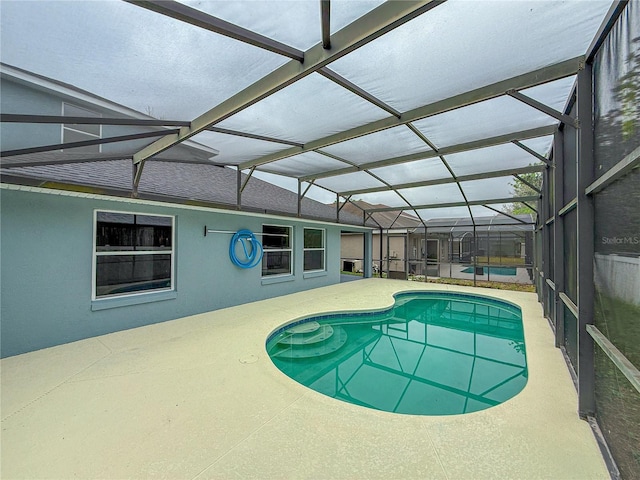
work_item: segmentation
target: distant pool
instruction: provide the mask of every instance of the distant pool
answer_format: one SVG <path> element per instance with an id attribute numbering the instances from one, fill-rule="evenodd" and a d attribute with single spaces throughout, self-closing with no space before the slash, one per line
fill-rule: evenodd
<path id="1" fill-rule="evenodd" d="M 434 292 L 408 292 L 395 295 L 396 301 L 392 308 L 377 312 L 332 314 L 307 318 L 282 327 L 272 334 L 267 341 L 267 350 L 276 367 L 299 383 L 335 399 L 369 408 L 397 413 L 421 415 L 448 415 L 468 413 L 489 408 L 506 401 L 521 391 L 526 384 L 528 375 L 521 312 L 517 306 L 495 299 L 474 295 Z"/>
<path id="2" fill-rule="evenodd" d="M 517 272 L 517 268 L 513 267 L 483 267 L 483 275 L 487 275 L 487 271 L 488 272 L 493 275 L 498 275 L 515 276 Z M 463 273 L 468 273 L 473 274 L 474 270 L 474 267 L 468 267 L 461 271 Z"/>

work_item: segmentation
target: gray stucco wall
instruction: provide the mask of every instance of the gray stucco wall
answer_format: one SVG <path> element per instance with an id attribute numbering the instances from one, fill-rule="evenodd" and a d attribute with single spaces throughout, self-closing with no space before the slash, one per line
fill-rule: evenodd
<path id="1" fill-rule="evenodd" d="M 58 116 L 62 115 L 63 103 L 79 106 L 100 114 L 104 117 L 127 118 L 122 113 L 82 101 L 80 99 L 59 95 L 53 92 L 33 87 L 2 77 L 0 81 L 0 112 L 5 113 Z M 58 124 L 2 123 L 0 127 L 0 143 L 3 151 L 49 145 L 56 145 L 62 143 L 62 126 Z M 156 140 L 152 138 L 132 141 L 104 144 L 100 147 L 101 153 L 122 154 L 131 154 Z M 158 130 L 156 129 L 141 127 L 109 125 L 103 125 L 101 131 L 101 137 L 106 138 Z M 182 145 L 178 145 L 169 150 L 171 158 L 192 158 L 196 157 L 202 159 L 210 157 L 211 153 L 190 148 Z M 74 149 L 68 149 L 72 154 Z"/>
<path id="2" fill-rule="evenodd" d="M 62 100 L 53 96 L 17 83 L 8 81 L 3 78 L 0 84 L 0 111 L 4 113 L 42 115 L 62 115 Z M 61 126 L 53 124 L 31 124 L 1 123 L 0 128 L 0 142 L 3 151 L 21 148 L 61 143 Z"/>
<path id="3" fill-rule="evenodd" d="M 1 356 L 4 357 L 120 330 L 127 329 L 339 282 L 340 227 L 285 218 L 271 218 L 139 203 L 62 195 L 1 189 L 0 198 L 2 211 L 0 252 L 2 264 L 0 289 L 1 309 Z M 159 300 L 120 307 L 122 301 L 111 299 L 91 302 L 93 226 L 93 209 L 156 214 L 175 215 L 175 298 L 161 300 L 162 294 L 147 294 L 145 300 Z M 204 226 L 214 229 L 235 231 L 244 228 L 259 232 L 263 223 L 294 226 L 294 275 L 286 282 L 264 284 L 259 266 L 246 271 L 234 266 L 228 256 L 229 235 L 217 234 L 203 235 Z M 327 272 L 319 277 L 303 274 L 303 229 L 306 225 L 326 229 Z M 106 305 L 113 308 L 96 309 Z"/>

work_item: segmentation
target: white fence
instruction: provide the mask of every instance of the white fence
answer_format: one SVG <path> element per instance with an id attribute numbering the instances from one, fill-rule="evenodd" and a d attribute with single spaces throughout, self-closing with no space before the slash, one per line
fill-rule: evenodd
<path id="1" fill-rule="evenodd" d="M 609 255 L 595 254 L 595 283 L 598 288 L 617 298 L 636 305 L 640 305 L 640 257 L 630 257 L 615 255 Z"/>

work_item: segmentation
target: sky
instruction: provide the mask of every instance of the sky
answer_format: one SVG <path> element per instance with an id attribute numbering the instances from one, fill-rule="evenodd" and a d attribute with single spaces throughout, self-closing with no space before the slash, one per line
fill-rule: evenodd
<path id="1" fill-rule="evenodd" d="M 1 0 L 0 5 L 0 60 L 5 63 L 64 82 L 139 111 L 162 119 L 191 120 L 285 63 L 287 58 L 167 18 L 121 1 Z M 265 2 L 233 0 L 213 2 L 185 1 L 194 8 L 206 8 L 207 12 L 298 48 L 305 49 L 320 41 L 319 1 L 284 1 L 272 3 L 268 10 Z M 334 1 L 332 5 L 332 29 L 337 30 L 382 1 Z M 237 144 L 213 141 L 201 135 L 194 140 L 210 145 L 235 160 L 241 159 Z M 258 177 L 297 192 L 297 180 L 265 173 L 256 173 Z M 283 145 L 247 141 L 250 153 L 268 153 Z M 335 202 L 335 195 L 318 188 L 311 188 L 308 196 L 324 203 Z M 288 24 L 286 29 L 275 27 Z"/>
<path id="2" fill-rule="evenodd" d="M 192 120 L 245 88 L 288 61 L 283 57 L 163 16 L 122 1 L 1 0 L 0 5 L 0 59 L 4 62 L 75 86 L 157 118 L 176 120 Z M 320 75 L 312 75 L 286 88 L 290 92 L 299 89 L 309 104 L 300 104 L 285 95 L 274 94 L 262 105 L 251 107 L 222 122 L 220 126 L 301 142 L 324 136 L 384 117 L 388 114 L 333 84 Z M 186 0 L 188 5 L 303 50 L 320 41 L 319 1 L 198 1 Z M 217 161 L 236 164 L 282 149 L 283 145 L 256 140 L 244 140 L 240 143 L 225 135 L 205 132 L 192 139 L 221 151 Z M 332 31 L 338 30 L 382 2 L 378 0 L 332 0 Z M 256 171 L 258 177 L 297 192 L 297 180 Z M 380 144 L 363 143 L 362 154 L 370 158 L 395 145 L 381 136 Z M 511 186 L 503 179 L 490 182 L 490 192 L 493 197 L 510 195 Z M 335 202 L 335 194 L 313 186 L 306 196 L 325 203 Z M 389 197 L 388 192 L 361 196 L 370 203 L 384 203 Z M 321 110 L 328 116 L 333 112 L 330 122 L 314 123 L 314 112 Z M 411 176 L 413 166 L 399 166 L 397 171 Z M 466 215 L 467 209 L 450 209 L 450 216 Z M 397 101 L 403 104 L 418 100 L 406 95 Z M 407 150 L 409 140 L 404 138 L 397 145 Z M 271 115 L 275 110 L 289 113 L 290 117 Z M 326 149 L 339 155 L 340 144 Z M 344 59 L 336 61 L 336 68 L 344 68 Z M 429 128 L 437 129 L 438 125 L 428 125 L 427 118 L 424 122 Z M 481 208 L 483 215 L 491 214 L 490 210 Z M 423 144 L 411 148 L 425 150 Z M 298 123 L 290 123 L 291 118 L 300 119 Z M 348 102 L 349 110 L 340 107 Z M 310 90 L 318 95 L 306 95 Z"/>

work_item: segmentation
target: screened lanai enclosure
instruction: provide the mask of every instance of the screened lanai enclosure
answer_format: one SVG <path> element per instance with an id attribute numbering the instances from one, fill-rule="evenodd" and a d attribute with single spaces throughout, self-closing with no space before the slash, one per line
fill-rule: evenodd
<path id="1" fill-rule="evenodd" d="M 373 252 L 372 257 L 374 274 L 383 278 L 406 279 L 416 281 L 427 281 L 431 279 L 448 278 L 473 281 L 475 286 L 480 281 L 528 284 L 533 284 L 533 243 L 535 220 L 531 214 L 504 214 L 482 217 L 474 216 L 473 223 L 466 217 L 450 218 L 438 218 L 421 221 L 416 217 L 405 214 L 398 216 L 397 212 L 389 217 L 374 214 L 371 218 L 380 227 L 372 233 Z M 342 233 L 341 260 L 343 271 L 361 273 L 365 261 L 362 234 L 352 233 Z"/>
<path id="2" fill-rule="evenodd" d="M 335 205 L 335 223 L 348 223 L 340 205 L 360 199 L 370 206 L 359 210 L 360 227 L 372 227 L 364 236 L 364 276 L 371 276 L 377 251 L 371 235 L 379 228 L 371 218 L 376 212 L 403 211 L 417 218 L 416 256 L 405 258 L 405 272 L 465 267 L 474 278 L 504 275 L 508 258 L 533 283 L 578 391 L 578 413 L 604 436 L 603 450 L 613 473 L 627 479 L 640 478 L 640 126 L 640 5 L 637 0 L 407 1 L 352 0 L 292 1 L 5 1 L 1 3 L 1 58 L 3 66 L 88 93 L 96 104 L 107 100 L 121 105 L 127 115 L 96 115 L 82 108 L 52 109 L 36 98 L 18 108 L 5 91 L 2 96 L 2 180 L 5 185 L 60 187 L 60 177 L 83 174 L 63 188 L 83 192 L 86 185 L 109 181 L 114 159 L 126 161 L 131 175 L 124 188 L 132 198 L 149 198 L 145 175 L 161 157 L 166 161 L 186 142 L 197 143 L 208 157 L 197 161 L 232 173 L 234 194 L 225 208 L 243 211 L 243 192 L 255 176 L 282 185 L 298 194 L 293 216 L 304 217 L 306 197 Z M 167 183 L 180 188 L 187 202 L 203 202 L 181 171 L 184 159 Z M 542 186 L 523 194 L 512 185 L 534 171 L 543 175 Z M 529 206 L 532 220 L 520 222 L 509 206 L 518 202 Z M 31 133 L 39 124 L 54 129 L 56 141 L 43 141 Z M 486 218 L 497 214 L 508 227 L 487 224 Z M 455 219 L 446 226 L 432 223 L 441 218 Z M 428 261 L 429 251 L 438 252 L 436 263 Z"/>

